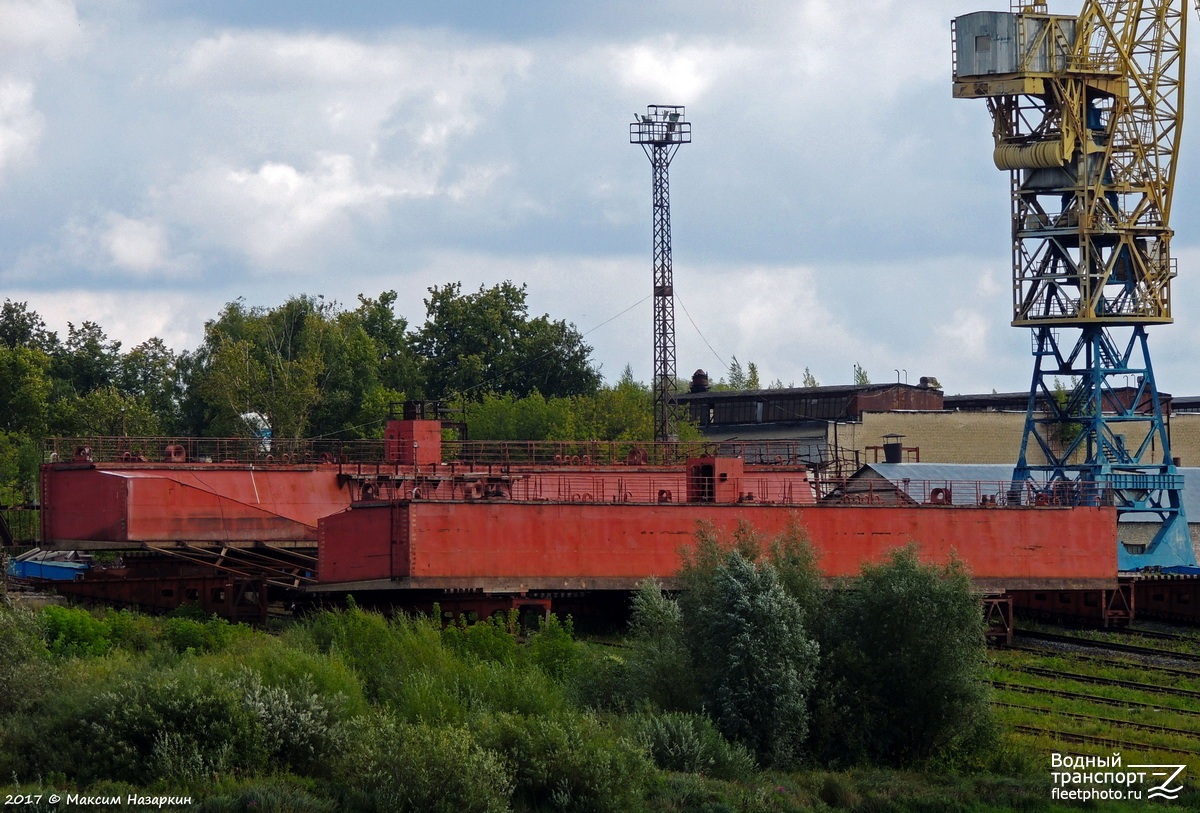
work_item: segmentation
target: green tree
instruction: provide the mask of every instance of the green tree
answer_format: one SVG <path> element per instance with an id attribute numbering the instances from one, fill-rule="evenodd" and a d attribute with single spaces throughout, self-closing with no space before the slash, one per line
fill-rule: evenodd
<path id="1" fill-rule="evenodd" d="M 384 387 L 396 392 L 404 393 L 411 398 L 419 398 L 422 392 L 421 363 L 413 348 L 414 338 L 408 329 L 408 321 L 394 312 L 398 292 L 390 290 L 380 294 L 376 300 L 358 295 L 359 307 L 351 314 L 374 344 L 379 366 L 379 380 Z"/>
<path id="2" fill-rule="evenodd" d="M 747 379 L 742 367 L 736 356 L 733 356 L 728 367 L 728 387 L 733 390 L 741 390 L 746 389 Z"/>
<path id="3" fill-rule="evenodd" d="M 749 362 L 747 366 L 746 383 L 746 389 L 754 390 L 761 389 L 761 385 L 757 365 L 753 362 Z"/>
<path id="4" fill-rule="evenodd" d="M 583 397 L 579 399 L 580 413 L 583 424 L 573 435 L 581 439 L 592 437 L 602 440 L 619 441 L 652 441 L 654 437 L 653 395 L 649 387 L 634 379 L 631 367 L 627 364 L 616 384 L 601 388 L 593 398 Z M 676 426 L 682 439 L 690 439 L 699 432 L 685 420 L 676 420 Z"/>
<path id="5" fill-rule="evenodd" d="M 806 366 L 804 372 L 802 382 L 802 386 L 806 388 L 819 387 L 819 382 L 811 372 L 810 368 Z"/>
<path id="6" fill-rule="evenodd" d="M 55 389 L 50 372 L 54 362 L 41 348 L 20 344 L 11 347 L 5 342 L 0 344 L 0 504 L 11 504 L 34 499 L 41 455 L 41 442 L 49 430 L 51 418 L 51 399 Z"/>
<path id="7" fill-rule="evenodd" d="M 629 639 L 630 653 L 627 659 L 631 694 L 634 698 L 643 699 L 658 709 L 669 711 L 698 711 L 700 707 L 699 688 L 694 679 L 695 673 L 685 639 L 682 613 L 677 602 L 664 594 L 658 582 L 652 579 L 643 582 L 633 597 Z"/>
<path id="8" fill-rule="evenodd" d="M 867 372 L 857 361 L 854 366 L 853 373 L 854 384 L 857 386 L 864 386 L 871 383 Z"/>
<path id="9" fill-rule="evenodd" d="M 10 505 L 18 503 L 30 502 L 34 499 L 38 474 L 38 467 L 42 459 L 42 450 L 40 441 L 24 434 L 0 431 L 0 505 Z"/>
<path id="10" fill-rule="evenodd" d="M 119 436 L 146 437 L 162 435 L 163 427 L 159 416 L 146 399 L 125 395 L 115 387 L 109 386 L 93 390 L 81 396 L 71 396 L 56 402 L 53 406 L 53 427 L 56 434 L 78 437 L 112 437 Z"/>
<path id="11" fill-rule="evenodd" d="M 648 387 L 634 380 L 628 364 L 616 384 L 603 386 L 594 394 L 546 398 L 536 391 L 526 398 L 508 394 L 489 394 L 476 402 L 464 404 L 470 438 L 484 440 L 583 440 L 651 442 L 653 437 L 652 396 Z M 679 438 L 685 441 L 701 439 L 699 428 L 682 413 L 677 420 Z"/>
<path id="12" fill-rule="evenodd" d="M 832 597 L 822 637 L 827 655 L 822 694 L 815 707 L 817 746 L 827 759 L 909 765 L 937 756 L 941 759 L 961 758 L 986 741 L 992 722 L 985 677 L 986 653 L 983 618 L 968 575 L 960 562 L 941 567 L 920 564 L 915 545 L 896 551 L 884 564 L 864 566 L 861 577 Z"/>
<path id="13" fill-rule="evenodd" d="M 490 393 L 526 396 L 537 390 L 547 398 L 594 393 L 601 379 L 590 360 L 591 349 L 572 325 L 545 316 L 529 319 L 525 287 L 507 281 L 489 288 L 481 286 L 478 292 L 463 294 L 459 282 L 429 289 L 426 322 L 415 336 L 415 346 L 422 359 L 428 396 L 438 399 L 457 395 L 477 400 Z"/>
<path id="14" fill-rule="evenodd" d="M 58 344 L 57 334 L 47 330 L 43 319 L 37 312 L 29 310 L 26 302 L 14 302 L 6 298 L 0 309 L 0 342 L 12 349 L 20 346 L 38 349 L 48 354 L 53 354 Z"/>
<path id="15" fill-rule="evenodd" d="M 275 437 L 299 438 L 308 432 L 310 416 L 321 397 L 321 385 L 326 363 L 323 344 L 335 306 L 319 298 L 303 296 L 290 299 L 276 309 L 247 308 L 241 299 L 227 304 L 217 319 L 206 322 L 204 342 L 188 365 L 191 378 L 189 395 L 199 403 L 192 406 L 193 419 L 199 417 L 205 430 L 217 435 L 248 435 L 252 430 L 242 416 L 250 412 L 265 415 Z"/>
<path id="16" fill-rule="evenodd" d="M 539 393 L 535 392 L 528 397 L 518 398 L 511 394 L 488 394 L 477 403 L 467 405 L 467 421 L 469 438 L 481 440 L 546 440 L 556 436 L 556 429 L 572 425 L 571 411 L 573 407 L 571 399 L 562 398 L 546 399 Z M 571 439 L 559 437 L 555 439 Z"/>
<path id="17" fill-rule="evenodd" d="M 181 429 L 181 401 L 183 394 L 179 356 L 167 346 L 160 338 L 154 337 L 138 345 L 120 358 L 117 377 L 119 390 L 125 395 L 137 399 L 154 412 L 162 429 L 170 434 L 177 434 Z"/>
<path id="18" fill-rule="evenodd" d="M 49 416 L 49 405 L 54 389 L 51 373 L 53 362 L 41 349 L 24 345 L 10 347 L 6 344 L 0 344 L 0 430 L 21 433 L 32 438 L 41 438 L 47 433 Z"/>
<path id="19" fill-rule="evenodd" d="M 1075 416 L 1080 414 L 1078 408 L 1071 406 L 1071 400 L 1075 385 L 1072 379 L 1070 388 L 1057 378 L 1055 378 L 1053 392 L 1054 406 L 1058 414 L 1063 415 Z M 1064 449 L 1076 440 L 1083 429 L 1083 423 L 1076 421 L 1069 421 L 1053 424 L 1053 434 Z"/>
<path id="20" fill-rule="evenodd" d="M 68 336 L 66 342 L 56 351 L 54 375 L 68 384 L 75 393 L 83 395 L 97 389 L 115 385 L 120 361 L 120 342 L 110 340 L 100 325 L 90 321 L 84 321 L 78 326 L 68 322 Z"/>
<path id="21" fill-rule="evenodd" d="M 763 764 L 783 769 L 797 765 L 808 731 L 808 698 L 815 682 L 819 648 L 808 634 L 800 605 L 783 589 L 774 566 L 767 562 L 756 563 L 737 549 L 729 550 L 720 564 L 711 570 L 686 572 L 681 575 L 686 586 L 680 598 L 685 637 L 700 686 L 705 709 L 725 736 L 745 744 Z"/>

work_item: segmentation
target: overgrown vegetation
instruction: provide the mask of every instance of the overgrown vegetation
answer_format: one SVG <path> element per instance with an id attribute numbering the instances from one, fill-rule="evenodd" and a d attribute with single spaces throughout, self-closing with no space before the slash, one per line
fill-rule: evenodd
<path id="1" fill-rule="evenodd" d="M 647 582 L 634 598 L 630 632 L 618 647 L 577 641 L 570 620 L 550 617 L 535 630 L 521 630 L 516 614 L 443 627 L 428 618 L 383 615 L 356 608 L 315 613 L 274 636 L 215 620 L 50 607 L 37 613 L 4 607 L 0 619 L 0 772 L 16 790 L 191 794 L 201 810 L 318 811 L 956 810 L 1046 809 L 1045 772 L 1012 781 L 989 777 L 988 765 L 1023 769 L 1008 740 L 997 750 L 990 734 L 980 616 L 961 569 L 922 566 L 912 549 L 897 552 L 856 581 L 826 589 L 800 528 L 766 541 L 744 526 L 728 537 L 707 528 L 688 551 L 676 594 Z"/>

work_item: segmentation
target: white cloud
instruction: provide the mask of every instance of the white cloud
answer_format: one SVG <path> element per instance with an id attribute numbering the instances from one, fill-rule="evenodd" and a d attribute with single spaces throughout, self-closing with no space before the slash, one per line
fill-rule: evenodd
<path id="1" fill-rule="evenodd" d="M 102 245 L 108 252 L 113 266 L 140 274 L 163 270 L 168 264 L 168 247 L 164 228 L 160 224 L 113 214 L 108 217 L 108 227 L 102 236 Z"/>
<path id="2" fill-rule="evenodd" d="M 654 103 L 679 104 L 696 104 L 724 69 L 736 63 L 740 56 L 737 49 L 696 45 L 680 45 L 676 37 L 669 36 L 659 40 L 645 40 L 634 45 L 614 48 L 609 56 L 611 67 L 623 86 L 650 96 Z"/>
<path id="3" fill-rule="evenodd" d="M 650 286 L 650 169 L 625 136 L 628 121 L 648 103 L 686 104 L 696 138 L 671 169 L 679 367 L 721 369 L 682 311 L 683 302 L 721 358 L 757 362 L 764 379 L 799 380 L 806 365 L 825 383 L 846 383 L 856 361 L 882 381 L 895 369 L 938 376 L 950 391 L 1021 389 L 1029 380 L 1028 335 L 1007 326 L 1011 309 L 1007 180 L 990 166 L 991 124 L 984 106 L 950 99 L 949 19 L 968 9 L 953 1 L 811 0 L 745 5 L 674 0 L 609 24 L 620 4 L 565 5 L 545 27 L 528 15 L 476 12 L 468 23 L 450 3 L 419 15 L 395 7 L 372 29 L 343 19 L 352 5 L 277 4 L 273 19 L 240 29 L 244 4 L 164 4 L 117 0 L 73 4 L 64 0 L 0 0 L 0 209 L 0 276 L 7 286 L 41 290 L 59 308 L 58 286 L 88 309 L 80 286 L 195 291 L 188 346 L 199 340 L 199 320 L 238 296 L 267 307 L 302 292 L 353 303 L 355 294 L 398 289 L 402 314 L 419 324 L 425 288 L 459 279 L 469 288 L 508 279 L 528 283 L 531 308 L 589 329 L 646 297 Z M 650 377 L 651 311 L 647 301 L 588 336 L 610 378 L 628 361 L 642 380 Z M 1152 335 L 1160 374 L 1194 382 L 1187 350 L 1200 333 L 1189 321 L 1194 262 L 1182 254 L 1175 306 L 1179 325 Z M 1177 247 L 1194 232 L 1195 205 L 1180 194 L 1174 214 Z"/>
<path id="4" fill-rule="evenodd" d="M 79 288 L 66 288 L 52 292 L 26 288 L 6 291 L 5 296 L 16 301 L 27 301 L 43 318 L 50 329 L 66 337 L 68 322 L 78 325 L 86 319 L 98 323 L 110 338 L 121 342 L 123 350 L 127 350 L 153 337 L 159 337 L 175 351 L 194 348 L 202 337 L 204 320 L 215 316 L 223 303 L 221 298 L 208 293 L 145 291 L 103 292 Z"/>
<path id="5" fill-rule="evenodd" d="M 14 166 L 25 160 L 34 150 L 44 128 L 44 118 L 33 106 L 33 84 L 9 78 L 0 78 L 0 177 L 13 170 Z"/>
<path id="6" fill-rule="evenodd" d="M 166 226 L 152 218 L 134 218 L 115 212 L 106 212 L 87 217 L 74 215 L 59 231 L 57 243 L 33 247 L 22 254 L 10 276 L 11 281 L 21 283 L 61 284 L 66 280 L 90 279 L 101 285 L 123 281 L 180 282 L 193 278 L 197 258 L 184 254 L 178 255 L 172 252 Z"/>
<path id="7" fill-rule="evenodd" d="M 86 42 L 85 29 L 78 17 L 75 3 L 70 0 L 0 0 L 0 62 L 9 61 L 29 53 L 58 58 L 77 51 Z"/>
<path id="8" fill-rule="evenodd" d="M 75 4 L 67 0 L 0 0 L 0 180 L 10 177 L 16 169 L 34 155 L 45 130 L 45 117 L 34 105 L 37 77 L 47 60 L 56 60 L 80 52 L 86 41 L 85 29 L 77 16 Z"/>
<path id="9" fill-rule="evenodd" d="M 354 216 L 378 217 L 387 200 L 405 195 L 428 194 L 426 189 L 406 189 L 363 178 L 352 156 L 343 155 L 319 155 L 310 168 L 300 169 L 284 163 L 268 162 L 253 170 L 215 166 L 186 176 L 163 194 L 162 207 L 172 218 L 192 229 L 198 241 L 242 254 L 260 268 L 285 270 L 288 262 L 345 231 Z"/>
<path id="10" fill-rule="evenodd" d="M 237 114 L 236 128 L 243 131 L 248 121 L 272 128 L 281 146 L 319 136 L 330 151 L 329 141 L 377 152 L 396 139 L 408 147 L 442 148 L 451 140 L 473 131 L 490 111 L 502 103 L 507 85 L 526 71 L 532 57 L 524 48 L 451 41 L 444 37 L 397 31 L 371 43 L 337 35 L 231 31 L 196 41 L 169 72 L 167 84 L 178 91 L 200 95 Z M 296 122 L 290 133 L 278 124 Z"/>

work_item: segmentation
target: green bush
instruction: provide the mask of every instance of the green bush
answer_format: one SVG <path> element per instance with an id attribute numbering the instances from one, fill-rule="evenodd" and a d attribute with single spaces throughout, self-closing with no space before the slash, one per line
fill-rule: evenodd
<path id="1" fill-rule="evenodd" d="M 456 678 L 457 669 L 440 672 L 433 670 L 422 669 L 406 672 L 391 684 L 384 700 L 399 720 L 410 723 L 422 723 L 436 725 L 460 725 L 465 723 L 467 711 L 463 699 L 460 695 Z"/>
<path id="2" fill-rule="evenodd" d="M 700 715 L 674 712 L 638 716 L 634 722 L 634 729 L 639 740 L 660 768 L 674 772 L 691 773 L 728 781 L 745 781 L 755 773 L 754 758 L 746 748 L 725 739 L 710 720 Z"/>
<path id="3" fill-rule="evenodd" d="M 699 688 L 694 679 L 695 672 L 684 636 L 682 614 L 676 601 L 666 596 L 657 581 L 649 580 L 641 584 L 632 601 L 628 663 L 629 690 L 632 696 L 659 709 L 678 711 L 696 711 L 700 709 Z"/>
<path id="4" fill-rule="evenodd" d="M 633 741 L 620 737 L 591 717 L 562 714 L 554 717 L 525 717 L 509 714 L 497 714 L 479 721 L 477 736 L 479 743 L 504 756 L 515 771 L 516 786 L 514 796 L 518 809 L 548 809 L 589 813 L 621 812 L 642 809 L 653 769 L 642 749 Z"/>
<path id="5" fill-rule="evenodd" d="M 189 667 L 167 672 L 155 671 L 132 676 L 116 688 L 96 695 L 78 720 L 76 730 L 87 747 L 87 762 L 77 771 L 81 778 L 113 778 L 131 781 L 145 781 L 149 777 L 193 782 L 228 772 L 251 772 L 263 764 L 265 753 L 263 737 L 253 713 L 248 709 L 236 687 L 223 680 Z"/>
<path id="6" fill-rule="evenodd" d="M 630 668 L 626 659 L 601 647 L 587 647 L 584 651 L 574 679 L 567 687 L 571 699 L 578 706 L 599 711 L 625 712 L 637 705 L 642 705 L 644 696 L 630 676 Z"/>
<path id="7" fill-rule="evenodd" d="M 531 716 L 543 716 L 561 713 L 569 706 L 565 687 L 538 669 L 506 665 L 494 662 L 465 664 L 456 677 L 458 693 L 465 708 L 477 713 L 508 712 Z"/>
<path id="8" fill-rule="evenodd" d="M 344 746 L 344 722 L 339 718 L 340 704 L 334 705 L 314 689 L 312 680 L 303 680 L 291 687 L 264 685 L 257 673 L 247 670 L 232 686 L 240 695 L 240 703 L 256 722 L 266 763 L 274 768 L 284 766 L 299 773 L 310 774 L 322 772 L 332 757 Z"/>
<path id="9" fill-rule="evenodd" d="M 21 709 L 39 698 L 49 682 L 46 678 L 47 672 L 54 668 L 49 662 L 44 628 L 36 613 L 0 604 L 0 687 L 0 717 Z"/>
<path id="10" fill-rule="evenodd" d="M 0 602 L 0 669 L 19 663 L 43 657 L 48 653 L 46 642 L 46 631 L 35 613 L 24 609 L 12 607 Z"/>
<path id="11" fill-rule="evenodd" d="M 325 655 L 299 648 L 300 643 L 296 638 L 254 634 L 240 637 L 221 653 L 208 656 L 200 661 L 206 668 L 219 672 L 229 679 L 236 679 L 239 674 L 250 671 L 267 687 L 280 687 L 292 693 L 311 693 L 319 696 L 324 704 L 335 710 L 338 718 L 343 719 L 366 713 L 368 706 L 358 675 L 336 655 Z"/>
<path id="12" fill-rule="evenodd" d="M 171 617 L 163 621 L 163 636 L 168 645 L 178 653 L 192 652 L 197 653 L 217 652 L 223 650 L 236 638 L 249 632 L 249 628 L 242 625 L 232 625 L 220 618 L 213 617 L 200 621 L 184 617 Z"/>
<path id="13" fill-rule="evenodd" d="M 863 575 L 829 601 L 826 685 L 817 704 L 817 743 L 827 758 L 907 766 L 939 754 L 941 761 L 967 759 L 991 739 L 992 719 L 985 674 L 986 652 L 983 618 L 967 572 L 956 562 L 944 568 L 920 564 L 915 545 L 895 552 L 885 564 L 863 567 Z"/>
<path id="14" fill-rule="evenodd" d="M 293 777 L 276 775 L 269 778 L 223 782 L 208 790 L 209 795 L 198 803 L 194 810 L 198 813 L 342 813 L 343 808 L 334 799 L 320 797 L 304 782 Z"/>
<path id="15" fill-rule="evenodd" d="M 453 673 L 458 662 L 453 652 L 443 646 L 440 625 L 435 621 L 423 618 L 399 617 L 390 622 L 379 614 L 352 607 L 344 611 L 318 613 L 303 623 L 293 634 L 294 638 L 324 654 L 333 655 L 353 669 L 360 679 L 368 699 L 377 702 L 404 702 L 413 690 L 405 685 L 413 672 L 428 668 L 433 673 Z"/>
<path id="16" fill-rule="evenodd" d="M 511 770 L 499 756 L 481 747 L 466 728 L 402 723 L 387 714 L 356 719 L 348 728 L 348 747 L 338 762 L 337 773 L 347 784 L 347 797 L 361 809 L 392 813 L 500 813 L 510 810 L 509 799 L 513 786 Z"/>
<path id="17" fill-rule="evenodd" d="M 443 640 L 449 648 L 462 658 L 510 664 L 517 662 L 519 654 L 519 647 L 513 626 L 505 617 L 496 616 L 474 623 L 468 623 L 464 616 L 458 622 L 449 626 L 443 631 Z"/>
<path id="18" fill-rule="evenodd" d="M 59 656 L 97 656 L 106 654 L 112 646 L 107 625 L 87 611 L 82 609 L 49 605 L 43 609 L 41 615 L 47 641 L 50 651 Z"/>
<path id="19" fill-rule="evenodd" d="M 779 768 L 791 768 L 798 762 L 808 731 L 808 700 L 815 680 L 819 647 L 807 634 L 800 605 L 781 587 L 773 566 L 766 562 L 757 565 L 739 550 L 730 550 L 716 567 L 685 571 L 686 589 L 681 596 L 684 632 L 701 688 L 704 707 L 724 735 L 751 748 L 760 763 Z"/>
<path id="20" fill-rule="evenodd" d="M 582 648 L 575 640 L 572 618 L 568 617 L 565 621 L 561 621 L 552 612 L 542 623 L 539 629 L 531 635 L 526 645 L 527 654 L 532 663 L 557 680 L 564 681 L 571 679 L 583 659 Z"/>
<path id="21" fill-rule="evenodd" d="M 113 646 L 123 648 L 133 652 L 148 652 L 155 648 L 161 636 L 161 622 L 148 616 L 124 609 L 119 611 L 106 613 L 103 617 L 103 621 L 107 628 L 109 637 Z"/>
<path id="22" fill-rule="evenodd" d="M 255 756 L 253 722 L 228 688 L 197 679 L 193 674 L 132 662 L 128 654 L 115 650 L 104 658 L 78 658 L 62 661 L 45 696 L 18 715 L 9 718 L 3 727 L 4 747 L 0 748 L 0 772 L 25 780 L 55 772 L 82 782 L 105 780 L 143 782 L 168 773 L 187 773 L 198 761 L 217 771 L 236 764 L 251 768 L 259 761 Z M 182 753 L 189 746 L 195 755 Z"/>

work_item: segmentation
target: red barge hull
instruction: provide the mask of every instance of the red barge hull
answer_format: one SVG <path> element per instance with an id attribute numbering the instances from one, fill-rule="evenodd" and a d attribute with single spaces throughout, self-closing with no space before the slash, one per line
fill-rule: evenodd
<path id="1" fill-rule="evenodd" d="M 42 472 L 44 548 L 124 550 L 123 564 L 175 562 L 183 569 L 169 577 L 223 576 L 229 584 L 207 587 L 217 602 L 250 584 L 259 601 L 269 587 L 311 592 L 381 591 L 403 604 L 405 595 L 475 596 L 537 600 L 542 596 L 627 591 L 648 577 L 669 581 L 678 570 L 681 552 L 706 524 L 726 532 L 745 522 L 767 538 L 797 524 L 807 534 L 828 577 L 854 576 L 865 563 L 881 562 L 895 549 L 915 543 L 924 562 L 943 564 L 956 557 L 965 564 L 981 592 L 1113 590 L 1118 586 L 1115 508 L 1023 505 L 1011 498 L 1011 483 L 909 483 L 881 491 L 810 479 L 810 464 L 784 442 L 712 448 L 626 444 L 444 443 L 439 421 L 389 421 L 386 439 L 372 446 L 320 448 L 306 441 L 267 450 L 241 441 L 134 439 L 62 440 Z M 98 595 L 86 581 L 117 589 L 120 576 L 95 572 L 71 590 Z M 201 588 L 171 588 L 173 597 Z"/>
<path id="2" fill-rule="evenodd" d="M 827 577 L 856 576 L 863 564 L 883 561 L 894 549 L 915 543 L 924 562 L 944 564 L 956 557 L 967 565 L 977 586 L 987 591 L 1050 589 L 1101 589 L 1116 586 L 1116 510 L 1107 507 L 1004 509 L 950 506 L 887 507 L 883 506 L 655 505 L 403 501 L 359 504 L 319 522 L 319 589 L 460 589 L 512 593 L 551 590 L 630 590 L 644 578 L 670 579 L 678 569 L 681 553 L 705 524 L 728 532 L 745 522 L 769 538 L 795 523 L 804 530 L 817 553 L 819 567 Z"/>

